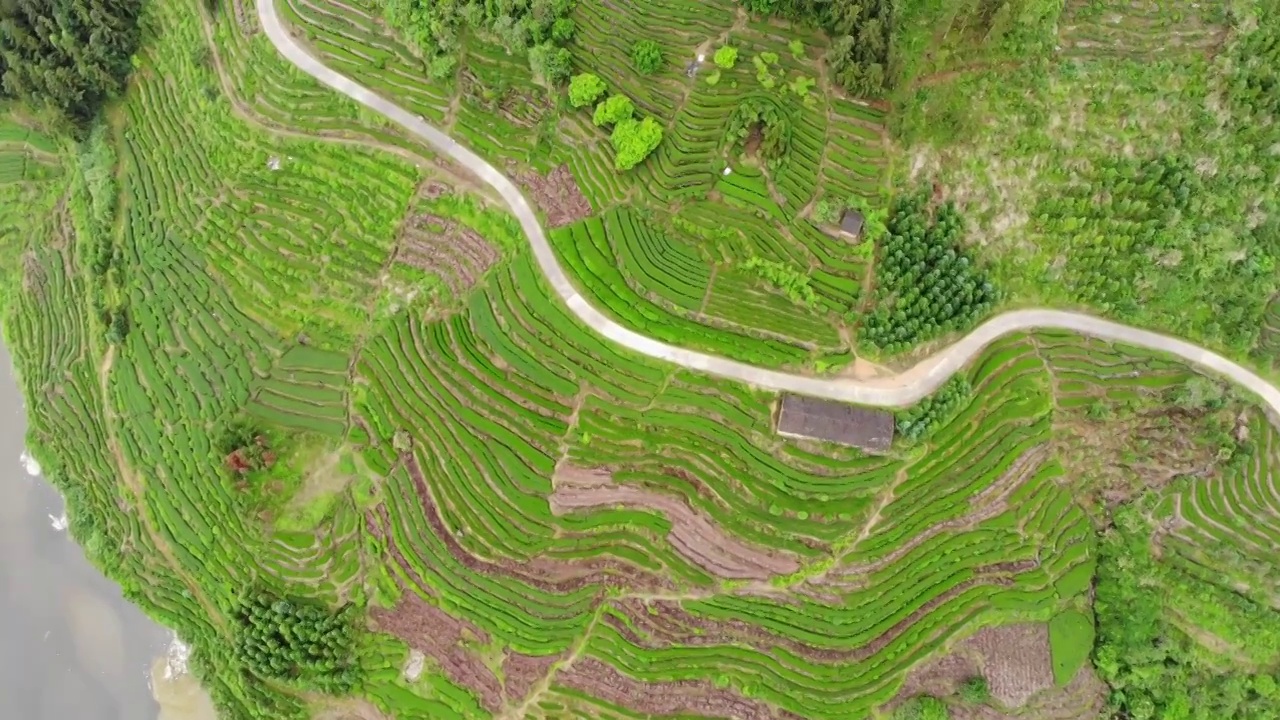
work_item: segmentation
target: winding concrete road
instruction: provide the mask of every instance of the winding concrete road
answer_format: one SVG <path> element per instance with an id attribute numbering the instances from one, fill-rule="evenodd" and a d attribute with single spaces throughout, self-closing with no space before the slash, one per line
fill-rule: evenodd
<path id="1" fill-rule="evenodd" d="M 1183 340 L 1080 313 L 1041 309 L 1019 310 L 1000 314 L 898 377 L 867 380 L 814 378 L 767 369 L 663 343 L 621 326 L 588 303 L 561 267 L 532 208 L 514 183 L 478 155 L 417 116 L 327 66 L 303 48 L 281 22 L 272 0 L 257 0 L 260 23 L 277 50 L 302 71 L 353 100 L 399 124 L 437 150 L 469 170 L 499 193 L 516 217 L 529 240 L 538 263 L 552 289 L 584 324 L 607 338 L 641 354 L 689 368 L 764 388 L 874 406 L 906 406 L 929 394 L 978 355 L 985 346 L 1006 334 L 1033 329 L 1062 329 L 1109 341 L 1115 341 L 1175 355 L 1198 367 L 1232 380 L 1260 397 L 1276 416 L 1280 416 L 1280 390 L 1248 369 L 1220 355 Z"/>

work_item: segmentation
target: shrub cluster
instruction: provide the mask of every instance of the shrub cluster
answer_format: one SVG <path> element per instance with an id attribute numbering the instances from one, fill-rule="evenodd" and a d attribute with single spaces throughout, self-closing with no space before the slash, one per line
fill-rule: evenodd
<path id="1" fill-rule="evenodd" d="M 926 439 L 953 417 L 956 413 L 966 405 L 972 396 L 972 388 L 966 377 L 955 375 L 936 391 L 913 406 L 897 412 L 896 417 L 897 432 L 903 439 L 914 442 Z"/>
<path id="2" fill-rule="evenodd" d="M 635 118 L 635 105 L 628 96 L 615 94 L 596 104 L 593 114 L 593 123 L 598 126 L 612 126 L 610 139 L 615 151 L 615 170 L 627 170 L 633 168 L 646 158 L 660 145 L 664 135 L 663 127 L 652 117 L 640 119 Z M 569 83 L 569 102 L 575 108 L 586 107 L 596 102 L 607 90 L 604 82 L 596 75 L 587 73 L 574 76 Z"/>

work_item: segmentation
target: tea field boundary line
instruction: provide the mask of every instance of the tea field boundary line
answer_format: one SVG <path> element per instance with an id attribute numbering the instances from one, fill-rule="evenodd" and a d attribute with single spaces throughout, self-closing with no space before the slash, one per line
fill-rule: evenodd
<path id="1" fill-rule="evenodd" d="M 280 19 L 273 0 L 258 0 L 257 7 L 262 28 L 279 53 L 306 74 L 401 126 L 478 177 L 502 196 L 528 238 L 536 260 L 548 284 L 579 320 L 596 333 L 635 352 L 684 367 L 767 389 L 871 406 L 905 407 L 927 396 L 976 357 L 987 345 L 1009 334 L 1038 329 L 1066 330 L 1106 341 L 1117 342 L 1177 356 L 1188 363 L 1228 379 L 1260 397 L 1274 419 L 1280 416 L 1280 390 L 1252 371 L 1212 351 L 1185 340 L 1077 312 L 1035 308 L 1005 312 L 987 320 L 964 337 L 896 377 L 860 381 L 850 378 L 816 378 L 768 369 L 664 343 L 622 326 L 594 307 L 577 290 L 559 262 L 534 211 L 515 184 L 492 165 L 435 126 L 326 65 L 301 46 Z"/>

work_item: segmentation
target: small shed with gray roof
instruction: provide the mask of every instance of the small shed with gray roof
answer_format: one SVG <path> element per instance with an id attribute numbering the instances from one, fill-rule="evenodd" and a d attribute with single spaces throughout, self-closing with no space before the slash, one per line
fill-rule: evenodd
<path id="1" fill-rule="evenodd" d="M 850 209 L 846 209 L 841 217 L 840 226 L 840 232 L 845 235 L 854 240 L 858 240 L 861 238 L 865 223 L 863 214 L 856 210 Z"/>
<path id="2" fill-rule="evenodd" d="M 822 440 L 860 448 L 871 453 L 883 453 L 888 451 L 892 443 L 895 426 L 893 414 L 887 411 L 859 407 L 840 402 L 789 394 L 783 394 L 777 424 L 777 434 L 787 437 Z"/>

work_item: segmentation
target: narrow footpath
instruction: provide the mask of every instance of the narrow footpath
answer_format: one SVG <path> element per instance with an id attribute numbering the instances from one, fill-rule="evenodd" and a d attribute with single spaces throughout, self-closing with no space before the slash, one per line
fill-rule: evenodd
<path id="1" fill-rule="evenodd" d="M 534 211 L 515 184 L 485 160 L 421 118 L 323 64 L 300 45 L 279 18 L 273 0 L 257 0 L 258 14 L 264 31 L 277 50 L 299 69 L 349 98 L 399 124 L 440 153 L 469 170 L 500 194 L 516 217 L 532 247 L 535 258 L 549 285 L 580 321 L 599 334 L 635 352 L 684 367 L 763 388 L 873 406 L 898 407 L 909 405 L 931 393 L 996 339 L 1012 333 L 1036 329 L 1059 329 L 1175 355 L 1199 368 L 1233 381 L 1259 397 L 1280 418 L 1280 390 L 1248 369 L 1216 353 L 1184 340 L 1081 313 L 1042 309 L 1009 311 L 987 321 L 963 338 L 896 377 L 862 381 L 849 378 L 822 379 L 776 371 L 663 343 L 622 326 L 588 303 L 559 264 Z"/>

